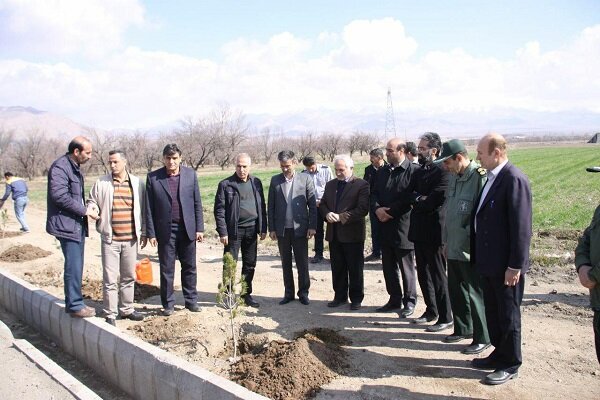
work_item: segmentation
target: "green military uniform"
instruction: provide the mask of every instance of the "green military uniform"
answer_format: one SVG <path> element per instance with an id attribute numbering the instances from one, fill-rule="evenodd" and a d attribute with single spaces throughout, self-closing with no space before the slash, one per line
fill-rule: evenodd
<path id="1" fill-rule="evenodd" d="M 447 194 L 445 234 L 447 247 L 448 283 L 451 305 L 454 316 L 454 335 L 467 336 L 473 334 L 473 344 L 490 344 L 486 321 L 483 297 L 479 274 L 470 263 L 470 232 L 471 214 L 477 206 L 476 202 L 480 192 L 486 180 L 485 170 L 473 161 L 471 161 L 462 175 L 451 174 Z"/>
<path id="2" fill-rule="evenodd" d="M 584 232 L 575 251 L 575 264 L 578 270 L 583 265 L 590 265 L 592 268 L 589 273 L 589 278 L 596 282 L 596 286 L 590 290 L 590 304 L 594 312 L 594 319 L 593 324 L 595 336 L 595 343 L 598 360 L 600 363 L 600 205 L 596 209 L 590 225 Z"/>

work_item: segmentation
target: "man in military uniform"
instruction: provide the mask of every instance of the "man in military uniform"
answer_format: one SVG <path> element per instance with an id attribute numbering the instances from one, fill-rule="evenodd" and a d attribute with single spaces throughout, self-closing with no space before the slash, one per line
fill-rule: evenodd
<path id="1" fill-rule="evenodd" d="M 575 251 L 575 263 L 581 284 L 590 290 L 590 304 L 594 312 L 593 326 L 595 338 L 596 355 L 600 364 L 600 204 L 596 209 L 590 225 L 584 232 Z M 600 172 L 600 168 L 596 167 L 586 169 L 590 172 Z"/>
<path id="2" fill-rule="evenodd" d="M 451 174 L 446 195 L 446 216 L 443 234 L 446 239 L 448 282 L 449 293 L 454 320 L 454 333 L 445 337 L 444 341 L 448 343 L 454 343 L 473 337 L 472 343 L 461 351 L 465 354 L 479 354 L 490 346 L 490 341 L 486 323 L 484 303 L 479 273 L 470 265 L 470 223 L 473 207 L 486 180 L 486 172 L 476 162 L 469 160 L 467 150 L 460 140 L 454 139 L 443 143 L 441 157 L 433 163 L 443 163 L 444 168 Z"/>
<path id="3" fill-rule="evenodd" d="M 314 184 L 316 199 L 316 204 L 318 209 L 324 193 L 326 183 L 333 179 L 333 174 L 329 166 L 321 164 L 318 164 L 313 156 L 307 156 L 303 158 L 302 162 L 305 167 L 305 169 L 301 172 L 310 175 Z M 317 211 L 317 229 L 316 229 L 314 249 L 315 255 L 310 261 L 312 263 L 319 263 L 323 261 L 324 239 L 324 220 L 321 215 Z"/>

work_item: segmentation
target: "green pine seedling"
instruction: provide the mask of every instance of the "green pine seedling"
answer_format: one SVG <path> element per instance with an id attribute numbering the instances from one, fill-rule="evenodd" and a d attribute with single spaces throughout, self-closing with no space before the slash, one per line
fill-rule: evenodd
<path id="1" fill-rule="evenodd" d="M 233 342 L 233 360 L 237 359 L 238 338 L 236 334 L 235 323 L 235 318 L 239 315 L 243 315 L 245 304 L 243 297 L 246 293 L 247 289 L 246 283 L 242 277 L 236 279 L 237 263 L 228 251 L 223 257 L 223 282 L 219 286 L 219 290 L 217 294 L 217 302 L 228 311 L 232 338 Z"/>

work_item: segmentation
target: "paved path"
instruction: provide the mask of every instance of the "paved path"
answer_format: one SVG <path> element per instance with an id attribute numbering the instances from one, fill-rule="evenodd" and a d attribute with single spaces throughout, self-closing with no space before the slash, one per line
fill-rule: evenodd
<path id="1" fill-rule="evenodd" d="M 14 339 L 11 330 L 0 320 L 0 399 L 6 400 L 39 399 L 67 400 L 76 399 L 101 399 L 24 339 Z"/>

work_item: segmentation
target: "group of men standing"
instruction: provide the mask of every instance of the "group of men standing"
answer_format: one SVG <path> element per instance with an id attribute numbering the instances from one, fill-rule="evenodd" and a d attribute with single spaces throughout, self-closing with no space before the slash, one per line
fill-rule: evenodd
<path id="1" fill-rule="evenodd" d="M 483 380 L 489 384 L 502 384 L 515 377 L 522 362 L 520 305 L 522 301 L 525 275 L 529 266 L 529 248 L 532 231 L 532 199 L 529 183 L 524 174 L 508 161 L 505 138 L 492 134 L 482 137 L 477 147 L 477 158 L 481 163 L 481 167 L 469 158 L 464 144 L 457 139 L 442 143 L 438 134 L 429 132 L 421 136 L 417 149 L 419 166 L 409 160 L 407 144 L 398 139 L 389 140 L 385 149 L 387 164 L 382 159 L 382 152 L 375 150 L 370 153 L 371 165 L 364 171 L 371 188 L 371 226 L 374 237 L 372 259 L 376 259 L 381 251 L 383 272 L 389 300 L 376 311 L 383 312 L 398 310 L 401 318 L 412 316 L 417 301 L 416 284 L 417 279 L 426 305 L 425 313 L 411 321 L 418 324 L 436 321 L 425 329 L 431 333 L 454 327 L 454 332 L 443 339 L 450 344 L 472 338 L 471 344 L 461 350 L 466 354 L 478 354 L 493 345 L 494 351 L 487 357 L 473 360 L 473 367 L 494 370 Z"/>
<path id="2" fill-rule="evenodd" d="M 370 153 L 371 165 L 365 171 L 365 180 L 355 176 L 353 159 L 345 155 L 334 158 L 334 172 L 310 158 L 304 159 L 305 171 L 296 173 L 298 161 L 289 149 L 278 154 L 281 173 L 272 177 L 266 201 L 261 180 L 250 174 L 251 157 L 243 153 L 235 157 L 235 174 L 219 182 L 213 210 L 220 242 L 236 260 L 242 254 L 242 275 L 247 285 L 244 301 L 251 307 L 260 307 L 252 295 L 252 282 L 256 265 L 257 242 L 268 236 L 277 242 L 283 270 L 284 294 L 279 304 L 283 305 L 297 299 L 308 306 L 310 290 L 308 240 L 316 236 L 314 262 L 323 261 L 323 235 L 329 244 L 334 296 L 327 306 L 336 308 L 349 302 L 351 310 L 359 310 L 364 297 L 363 270 L 366 214 L 370 214 L 373 242 L 372 261 L 381 256 L 388 301 L 377 312 L 398 311 L 402 319 L 413 315 L 417 302 L 417 280 L 426 305 L 424 313 L 411 321 L 418 324 L 435 321 L 425 329 L 433 333 L 454 327 L 454 332 L 444 338 L 445 343 L 473 339 L 463 352 L 477 355 L 492 345 L 495 349 L 487 357 L 473 359 L 473 367 L 495 370 L 484 378 L 487 384 L 500 384 L 516 377 L 522 361 L 520 309 L 529 262 L 532 214 L 532 199 L 528 178 L 508 160 L 505 138 L 495 134 L 485 135 L 476 146 L 479 165 L 470 159 L 463 143 L 455 139 L 442 143 L 438 134 L 424 133 L 417 146 L 419 165 L 409 160 L 407 144 L 394 137 L 387 142 L 384 155 L 378 148 Z M 81 165 L 91 158 L 92 146 L 88 139 L 79 136 L 70 142 L 67 154 L 55 161 L 49 169 L 47 231 L 59 239 L 65 259 L 65 309 L 73 318 L 94 316 L 95 310 L 84 305 L 81 293 L 84 247 L 88 217 L 94 220 L 102 239 L 104 312 L 111 325 L 119 317 L 140 320 L 145 317 L 133 309 L 133 271 L 139 245 L 159 246 L 162 315 L 172 315 L 175 303 L 173 284 L 176 257 L 180 260 L 182 287 L 186 309 L 198 312 L 196 284 L 196 243 L 203 240 L 204 225 L 197 176 L 193 170 L 181 165 L 181 150 L 173 143 L 163 148 L 163 167 L 148 174 L 145 184 L 126 170 L 126 154 L 118 149 L 108 154 L 111 173 L 96 180 L 86 203 Z M 595 288 L 595 265 L 581 249 L 578 254 L 580 277 L 586 287 Z M 292 270 L 294 259 L 298 273 L 297 291 Z"/>

